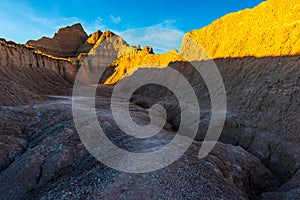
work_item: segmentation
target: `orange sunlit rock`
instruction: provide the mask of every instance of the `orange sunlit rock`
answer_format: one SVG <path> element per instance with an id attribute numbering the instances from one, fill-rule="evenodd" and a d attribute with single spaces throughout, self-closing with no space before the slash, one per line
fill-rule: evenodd
<path id="1" fill-rule="evenodd" d="M 300 0 L 289 0 L 285 1 L 275 0 L 269 0 L 262 3 L 252 9 L 248 9 L 234 13 L 229 14 L 215 21 L 210 25 L 202 29 L 189 32 L 185 35 L 181 48 L 181 52 L 185 57 L 194 52 L 194 48 L 191 44 L 191 39 L 195 40 L 206 49 L 212 58 L 238 57 L 253 56 L 257 57 L 291 55 L 295 55 L 300 53 Z M 197 54 L 192 59 L 198 59 Z"/>
<path id="2" fill-rule="evenodd" d="M 79 48 L 77 51 L 77 54 L 74 55 L 77 56 L 81 53 L 88 53 L 90 50 L 96 43 L 100 38 L 101 37 L 103 33 L 99 30 L 97 30 L 97 31 L 90 35 L 86 40 Z"/>
<path id="3" fill-rule="evenodd" d="M 182 60 L 178 53 L 175 51 L 170 51 L 166 53 L 162 54 L 153 54 L 152 52 L 152 48 L 150 47 L 144 47 L 143 50 L 138 50 L 134 51 L 115 60 L 112 64 L 114 68 L 114 72 L 105 82 L 105 84 L 113 84 L 117 82 L 121 79 L 128 76 L 132 75 L 134 72 L 140 68 L 158 68 L 167 67 L 170 62 L 178 61 Z"/>

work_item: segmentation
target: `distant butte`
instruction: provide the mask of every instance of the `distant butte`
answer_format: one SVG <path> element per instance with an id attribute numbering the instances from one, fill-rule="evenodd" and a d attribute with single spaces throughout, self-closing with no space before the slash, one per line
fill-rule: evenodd
<path id="1" fill-rule="evenodd" d="M 41 39 L 28 41 L 27 44 L 38 50 L 56 57 L 68 58 L 69 57 L 74 57 L 78 50 L 88 37 L 87 33 L 84 30 L 81 25 L 81 24 L 78 23 L 71 26 L 68 26 L 64 28 L 59 29 L 58 33 L 55 34 L 53 38 L 42 37 Z"/>

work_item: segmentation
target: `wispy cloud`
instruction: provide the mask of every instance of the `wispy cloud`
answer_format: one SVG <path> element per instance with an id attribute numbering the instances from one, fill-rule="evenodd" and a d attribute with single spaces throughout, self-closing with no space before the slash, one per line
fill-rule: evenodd
<path id="1" fill-rule="evenodd" d="M 97 17 L 95 20 L 90 23 L 86 22 L 82 20 L 82 24 L 85 30 L 88 34 L 90 34 L 97 30 L 101 30 L 103 31 L 107 29 L 106 25 L 105 24 L 105 19 L 101 18 L 102 17 Z"/>
<path id="2" fill-rule="evenodd" d="M 116 17 L 112 15 L 110 15 L 110 19 L 113 23 L 118 24 L 121 22 L 121 17 Z"/>
<path id="3" fill-rule="evenodd" d="M 42 25 L 48 26 L 50 28 L 56 30 L 59 28 L 71 25 L 77 23 L 86 23 L 85 21 L 76 17 L 64 18 L 53 18 L 41 17 L 37 17 L 31 14 L 26 14 L 27 19 L 33 22 L 38 23 Z"/>
<path id="4" fill-rule="evenodd" d="M 141 46 L 149 45 L 153 47 L 155 52 L 157 53 L 161 53 L 166 52 L 174 48 L 179 49 L 181 44 L 182 39 L 184 35 L 184 32 L 177 29 L 174 24 L 175 24 L 176 20 L 166 20 L 150 27 L 141 28 L 133 29 L 125 31 L 119 33 L 129 44 L 136 45 L 140 44 Z"/>
<path id="5" fill-rule="evenodd" d="M 97 30 L 105 31 L 106 30 L 110 30 L 116 33 L 120 32 L 119 31 L 111 28 L 112 26 L 113 28 L 115 24 L 116 25 L 120 23 L 122 19 L 120 17 L 116 17 L 110 14 L 109 19 L 101 18 L 103 17 L 98 17 L 93 21 L 90 23 L 87 22 L 83 20 L 80 20 L 86 31 L 86 32 L 90 34 L 91 33 Z"/>
<path id="6" fill-rule="evenodd" d="M 165 20 L 158 24 L 154 25 L 154 27 L 167 28 L 177 29 L 176 28 L 175 24 L 177 21 L 173 19 L 168 19 L 166 20 Z"/>

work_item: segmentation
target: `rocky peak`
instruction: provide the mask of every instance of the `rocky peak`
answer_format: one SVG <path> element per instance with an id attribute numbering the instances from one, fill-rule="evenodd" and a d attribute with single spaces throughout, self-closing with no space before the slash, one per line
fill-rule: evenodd
<path id="1" fill-rule="evenodd" d="M 144 46 L 142 51 L 148 52 L 149 54 L 153 54 L 154 52 L 153 51 L 153 47 L 151 46 Z"/>
<path id="2" fill-rule="evenodd" d="M 78 32 L 78 34 L 83 36 L 86 37 L 87 37 L 87 35 L 82 26 L 80 23 L 75 24 L 70 26 L 68 26 L 64 28 L 59 29 L 58 33 L 54 34 L 57 35 L 69 34 L 67 33 L 69 32 L 74 32 L 72 33 Z"/>
<path id="3" fill-rule="evenodd" d="M 116 34 L 111 31 L 107 30 L 106 30 L 97 41 L 96 44 L 97 45 L 98 45 L 104 41 L 109 39 L 110 38 L 111 38 L 116 35 Z"/>
<path id="4" fill-rule="evenodd" d="M 99 40 L 103 33 L 99 30 L 97 30 L 97 31 L 90 35 L 88 39 L 85 41 L 90 44 L 94 44 Z"/>
<path id="5" fill-rule="evenodd" d="M 77 57 L 81 54 L 85 54 L 89 52 L 92 47 L 93 49 L 93 47 L 100 38 L 101 37 L 103 33 L 99 30 L 97 30 L 97 31 L 90 35 L 86 40 L 80 47 L 78 50 L 77 54 L 74 56 Z"/>
<path id="6" fill-rule="evenodd" d="M 56 33 L 55 33 L 53 38 L 42 37 L 41 39 L 28 41 L 27 44 L 31 46 L 35 49 L 39 50 L 47 54 L 49 54 L 56 57 L 74 57 L 78 50 L 81 45 L 85 42 L 88 37 L 88 36 L 82 27 L 80 23 L 69 26 L 59 29 L 60 30 Z"/>

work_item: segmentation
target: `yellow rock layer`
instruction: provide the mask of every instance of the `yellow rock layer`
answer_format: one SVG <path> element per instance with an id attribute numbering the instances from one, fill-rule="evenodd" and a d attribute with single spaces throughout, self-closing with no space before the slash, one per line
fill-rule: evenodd
<path id="1" fill-rule="evenodd" d="M 97 30 L 97 31 L 90 35 L 88 39 L 87 38 L 86 43 L 90 44 L 94 44 L 92 45 L 96 44 L 96 43 L 100 38 L 103 33 L 99 30 Z"/>
<path id="2" fill-rule="evenodd" d="M 177 52 L 173 51 L 168 52 L 164 54 L 153 54 L 146 48 L 142 49 L 144 50 L 136 50 L 136 51 L 126 55 L 122 56 L 114 61 L 111 66 L 115 67 L 115 71 L 114 72 L 105 82 L 105 84 L 114 84 L 123 78 L 131 75 L 137 70 L 140 68 L 162 68 L 167 67 L 170 62 L 178 61 L 182 60 L 182 59 Z"/>
<path id="3" fill-rule="evenodd" d="M 190 57 L 193 59 L 200 59 L 201 55 L 195 53 L 199 47 L 195 47 L 192 41 L 195 41 L 204 48 L 212 58 L 238 57 L 253 56 L 257 57 L 272 56 L 295 55 L 300 53 L 300 0 L 269 0 L 262 3 L 252 9 L 248 9 L 234 13 L 229 14 L 215 21 L 210 25 L 199 30 L 195 30 L 187 33 L 183 40 L 180 52 L 185 57 Z"/>
<path id="4" fill-rule="evenodd" d="M 45 53 L 39 50 L 34 50 L 34 47 L 31 46 L 27 44 L 23 44 L 20 46 L 23 46 L 29 49 L 34 51 L 34 53 L 45 56 L 49 58 L 51 58 L 55 60 L 70 61 L 72 60 L 70 58 L 66 58 L 56 57 Z"/>

